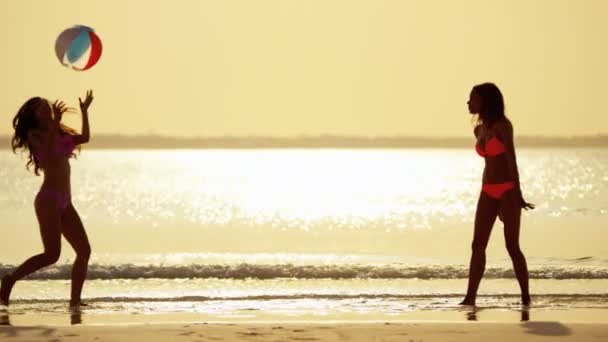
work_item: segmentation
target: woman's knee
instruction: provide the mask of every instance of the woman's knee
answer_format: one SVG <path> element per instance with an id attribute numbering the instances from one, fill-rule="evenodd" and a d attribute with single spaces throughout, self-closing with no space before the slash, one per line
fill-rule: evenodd
<path id="1" fill-rule="evenodd" d="M 507 242 L 506 244 L 506 248 L 510 256 L 517 256 L 521 254 L 522 254 L 519 243 L 517 242 Z"/>
<path id="2" fill-rule="evenodd" d="M 44 259 L 45 263 L 49 264 L 48 265 L 56 263 L 59 260 L 60 256 L 61 249 L 59 248 L 51 248 L 53 249 L 48 249 L 41 255 Z"/>
<path id="3" fill-rule="evenodd" d="M 474 239 L 471 245 L 471 247 L 473 254 L 485 253 L 486 247 L 487 247 L 487 243 L 484 243 L 480 241 Z"/>
<path id="4" fill-rule="evenodd" d="M 87 242 L 77 248 L 75 248 L 75 252 L 77 257 L 83 259 L 89 259 L 91 254 L 91 249 L 90 245 L 87 240 Z"/>

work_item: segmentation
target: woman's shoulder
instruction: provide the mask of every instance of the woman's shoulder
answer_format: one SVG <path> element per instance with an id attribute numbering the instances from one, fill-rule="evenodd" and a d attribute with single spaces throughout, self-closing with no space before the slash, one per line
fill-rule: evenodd
<path id="1" fill-rule="evenodd" d="M 513 128 L 512 124 L 509 119 L 504 118 L 496 122 L 493 126 L 494 129 L 503 130 L 513 130 Z"/>
<path id="2" fill-rule="evenodd" d="M 493 134 L 497 135 L 501 138 L 510 137 L 513 133 L 513 127 L 511 123 L 507 118 L 499 120 L 492 125 L 492 130 Z"/>

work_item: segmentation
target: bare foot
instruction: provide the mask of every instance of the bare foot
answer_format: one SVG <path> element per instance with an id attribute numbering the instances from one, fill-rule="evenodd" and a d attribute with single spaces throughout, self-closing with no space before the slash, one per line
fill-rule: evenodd
<path id="1" fill-rule="evenodd" d="M 71 300 L 70 303 L 70 308 L 75 309 L 75 308 L 86 307 L 88 306 L 88 304 L 83 302 L 80 300 Z"/>
<path id="2" fill-rule="evenodd" d="M 475 306 L 475 298 L 465 297 L 463 301 L 458 304 L 461 305 Z"/>
<path id="3" fill-rule="evenodd" d="M 0 304 L 8 306 L 9 304 L 10 293 L 11 293 L 13 286 L 15 282 L 10 275 L 6 274 L 2 279 L 0 289 Z"/>

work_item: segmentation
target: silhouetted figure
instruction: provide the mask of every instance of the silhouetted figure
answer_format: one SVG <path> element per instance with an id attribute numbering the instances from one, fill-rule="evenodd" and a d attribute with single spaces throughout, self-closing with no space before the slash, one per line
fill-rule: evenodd
<path id="1" fill-rule="evenodd" d="M 477 139 L 476 149 L 478 153 L 485 161 L 485 167 L 483 173 L 482 188 L 477 205 L 474 228 L 467 294 L 460 305 L 475 305 L 478 288 L 485 269 L 486 259 L 485 252 L 492 228 L 498 215 L 504 224 L 504 233 L 507 250 L 512 260 L 514 269 L 521 291 L 521 300 L 524 305 L 530 305 L 530 298 L 528 284 L 528 272 L 526 260 L 520 248 L 519 241 L 521 209 L 534 209 L 533 205 L 526 202 L 523 198 L 520 186 L 519 177 L 513 138 L 513 126 L 504 113 L 504 104 L 503 97 L 499 89 L 493 83 L 485 83 L 476 86 L 472 89 L 468 103 L 469 113 L 478 115 L 477 124 L 474 129 L 474 133 Z"/>
<path id="2" fill-rule="evenodd" d="M 33 166 L 36 176 L 42 169 L 44 176 L 43 182 L 34 201 L 34 205 L 44 248 L 44 252 L 28 259 L 11 273 L 2 278 L 0 292 L 0 303 L 8 306 L 11 291 L 15 282 L 40 269 L 55 263 L 59 259 L 61 247 L 61 235 L 63 235 L 77 253 L 73 267 L 70 306 L 74 307 L 82 305 L 81 300 L 82 287 L 87 274 L 88 262 L 91 251 L 87 235 L 80 218 L 71 202 L 70 169 L 69 158 L 75 156 L 74 149 L 79 150 L 81 145 L 89 141 L 89 130 L 88 109 L 93 99 L 92 91 L 88 91 L 84 100 L 79 99 L 82 116 L 82 131 L 79 135 L 72 129 L 60 123 L 61 119 L 67 108 L 63 102 L 57 101 L 53 103 L 39 97 L 30 98 L 20 109 L 13 120 L 14 135 L 12 139 L 12 147 L 14 152 L 21 147 L 29 152 L 27 167 Z"/>

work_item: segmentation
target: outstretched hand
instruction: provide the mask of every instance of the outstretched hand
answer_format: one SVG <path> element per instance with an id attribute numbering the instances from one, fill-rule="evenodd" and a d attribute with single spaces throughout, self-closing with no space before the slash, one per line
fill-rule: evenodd
<path id="1" fill-rule="evenodd" d="M 51 104 L 55 120 L 58 122 L 60 121 L 63 115 L 68 109 L 63 101 L 56 100 L 52 105 Z"/>
<path id="2" fill-rule="evenodd" d="M 93 99 L 93 94 L 92 90 L 88 90 L 84 101 L 79 97 L 79 101 L 80 107 L 82 113 L 88 113 L 88 109 Z"/>

